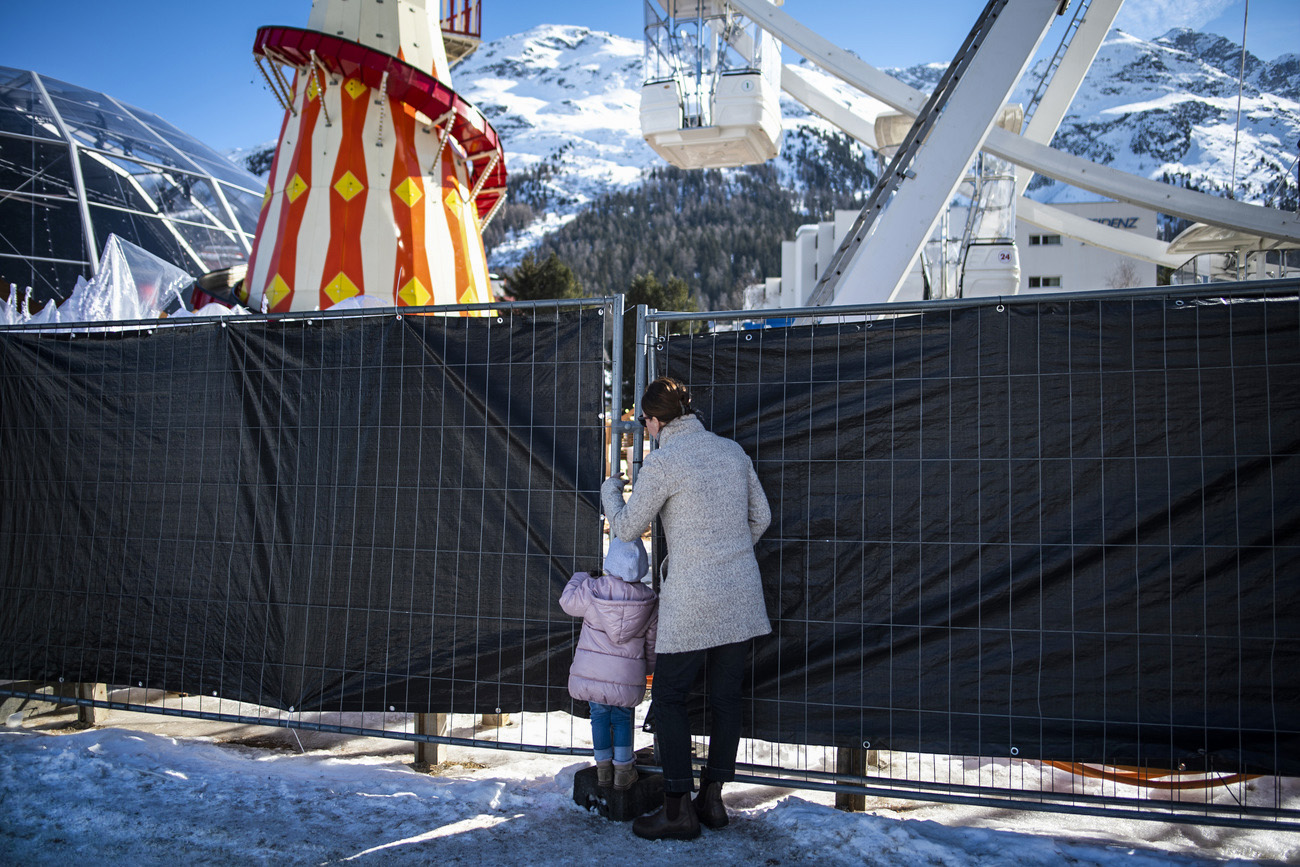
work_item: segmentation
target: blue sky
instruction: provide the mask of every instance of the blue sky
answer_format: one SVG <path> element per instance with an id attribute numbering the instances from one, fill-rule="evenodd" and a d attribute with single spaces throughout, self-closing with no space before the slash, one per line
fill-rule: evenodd
<path id="1" fill-rule="evenodd" d="M 33 0 L 8 2 L 0 42 L 0 65 L 28 69 L 109 94 L 160 115 L 215 148 L 249 147 L 277 136 L 281 113 L 252 61 L 251 48 L 257 27 L 270 24 L 306 26 L 311 0 L 224 0 L 213 4 L 182 0 Z M 925 4 L 880 0 L 787 0 L 783 9 L 799 20 L 879 67 L 950 60 L 984 5 L 980 0 L 934 0 Z M 641 0 L 617 0 L 600 4 L 547 4 L 529 0 L 482 0 L 484 38 L 490 40 L 544 23 L 575 24 L 640 39 L 643 17 Z M 1154 37 L 1177 25 L 1209 30 L 1241 42 L 1244 0 L 1128 0 L 1118 25 L 1142 37 Z M 1251 0 L 1246 47 L 1266 61 L 1288 52 L 1300 52 L 1300 4 L 1295 0 Z"/>

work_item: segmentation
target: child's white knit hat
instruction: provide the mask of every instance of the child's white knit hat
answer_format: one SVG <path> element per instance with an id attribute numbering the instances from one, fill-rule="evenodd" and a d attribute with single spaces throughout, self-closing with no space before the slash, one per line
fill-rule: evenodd
<path id="1" fill-rule="evenodd" d="M 625 581 L 632 583 L 640 582 L 648 571 L 648 558 L 645 548 L 640 539 L 630 542 L 626 542 L 616 537 L 612 537 L 603 564 L 603 569 L 606 574 L 622 578 Z"/>

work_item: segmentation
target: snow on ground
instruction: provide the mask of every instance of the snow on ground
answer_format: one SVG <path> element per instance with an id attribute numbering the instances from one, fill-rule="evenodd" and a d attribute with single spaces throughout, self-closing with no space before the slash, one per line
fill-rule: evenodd
<path id="1" fill-rule="evenodd" d="M 1165 865 L 1300 861 L 1300 834 L 880 800 L 870 801 L 867 815 L 834 810 L 832 794 L 734 783 L 724 790 L 733 823 L 690 842 L 646 842 L 633 837 L 627 824 L 611 822 L 573 803 L 573 774 L 588 763 L 580 758 L 444 746 L 444 762 L 430 774 L 413 769 L 411 743 L 197 721 L 113 711 L 101 727 L 80 730 L 63 718 L 34 718 L 0 731 L 0 861 L 10 864 L 54 864 L 76 859 L 109 864 L 334 864 L 351 862 L 378 864 L 670 864 L 688 860 L 715 864 L 1046 865 Z"/>

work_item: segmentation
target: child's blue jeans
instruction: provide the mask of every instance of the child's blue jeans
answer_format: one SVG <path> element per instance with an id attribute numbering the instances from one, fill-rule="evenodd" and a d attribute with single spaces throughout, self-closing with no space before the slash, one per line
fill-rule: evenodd
<path id="1" fill-rule="evenodd" d="M 632 722 L 633 708 L 606 705 L 590 701 L 590 716 L 595 761 L 612 760 L 620 764 L 632 762 L 634 758 Z"/>

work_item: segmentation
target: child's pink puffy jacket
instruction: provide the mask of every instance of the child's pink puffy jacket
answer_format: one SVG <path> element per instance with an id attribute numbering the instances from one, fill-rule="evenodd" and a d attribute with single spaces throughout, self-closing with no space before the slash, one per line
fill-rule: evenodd
<path id="1" fill-rule="evenodd" d="M 575 699 L 622 707 L 635 707 L 644 697 L 646 675 L 653 672 L 657 626 L 657 595 L 642 583 L 629 583 L 616 576 L 594 576 L 586 572 L 574 574 L 559 599 L 562 609 L 571 616 L 584 618 L 567 689 Z"/>

